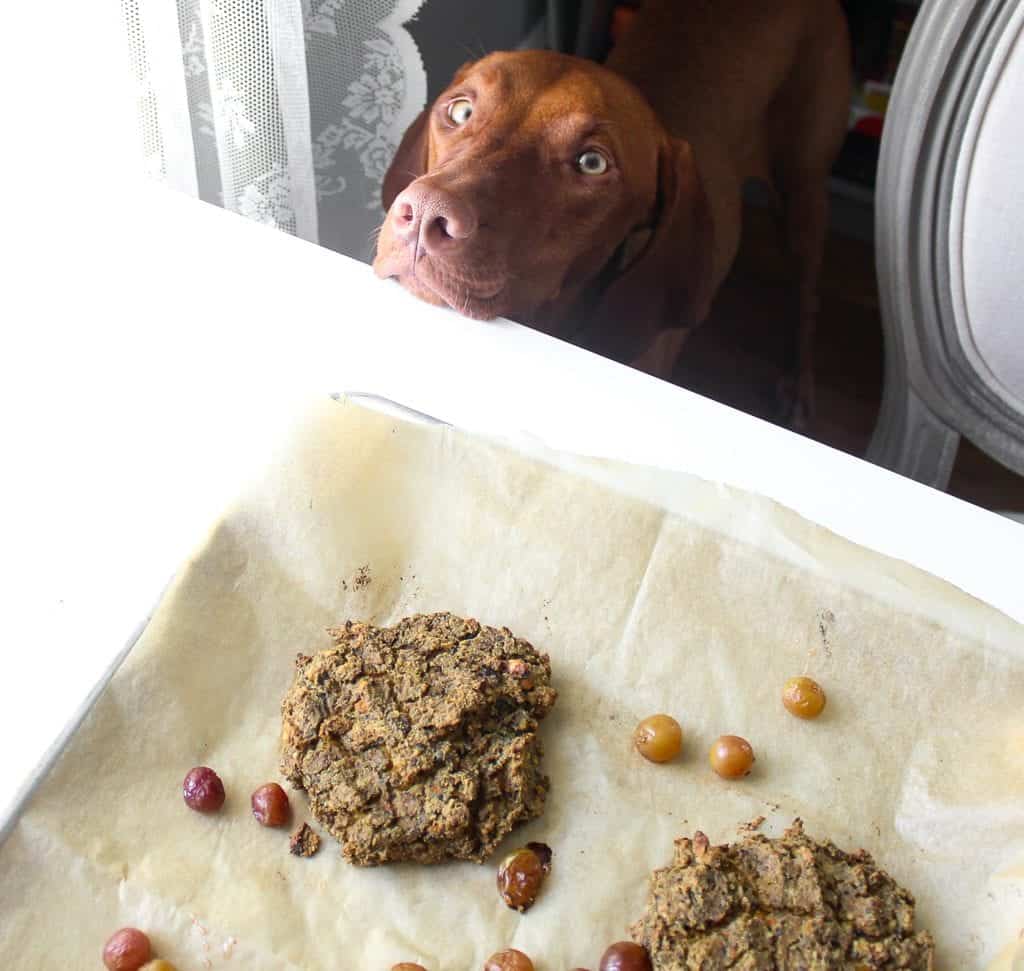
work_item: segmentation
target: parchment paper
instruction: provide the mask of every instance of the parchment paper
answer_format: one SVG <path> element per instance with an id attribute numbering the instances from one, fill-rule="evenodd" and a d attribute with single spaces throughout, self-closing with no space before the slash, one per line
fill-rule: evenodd
<path id="1" fill-rule="evenodd" d="M 641 910 L 649 870 L 668 861 L 674 837 L 701 828 L 715 841 L 732 839 L 738 825 L 764 813 L 770 833 L 801 815 L 810 834 L 868 850 L 918 899 L 918 922 L 937 938 L 940 969 L 1013 969 L 1024 918 L 1024 630 L 999 613 L 930 576 L 847 543 L 766 501 L 679 475 L 555 456 L 529 457 L 448 429 L 406 424 L 345 402 L 321 401 L 180 571 L 149 625 L 0 848 L 0 964 L 13 969 L 98 968 L 106 935 L 121 925 L 141 926 L 177 969 L 382 969 L 404 959 L 437 971 L 476 970 L 493 950 L 512 945 L 532 955 L 539 971 L 591 967 Z M 540 902 L 523 917 L 503 907 L 494 888 L 495 864 L 357 869 L 345 863 L 330 838 L 312 860 L 289 856 L 287 832 L 259 828 L 249 814 L 249 793 L 276 777 L 280 698 L 291 680 L 294 653 L 328 646 L 324 628 L 350 617 L 386 624 L 412 612 L 446 610 L 510 628 L 550 654 L 560 701 L 542 729 L 552 790 L 545 816 L 509 838 L 506 848 L 541 839 L 554 848 L 554 870 Z M 687 733 L 683 759 L 666 767 L 647 764 L 631 750 L 630 731 L 639 718 L 659 710 L 675 714 Z M 190 812 L 180 798 L 181 778 L 195 763 L 213 765 L 224 779 L 229 799 L 216 818 Z M 758 754 L 754 773 L 741 782 L 722 782 L 707 767 L 707 748 L 723 732 L 744 735 Z M 830 703 L 819 722 L 803 723 L 785 713 L 778 698 L 784 680 L 804 672 L 824 684 Z M 297 823 L 308 817 L 302 795 L 292 794 Z M 364 566 L 371 582 L 353 582 Z"/>

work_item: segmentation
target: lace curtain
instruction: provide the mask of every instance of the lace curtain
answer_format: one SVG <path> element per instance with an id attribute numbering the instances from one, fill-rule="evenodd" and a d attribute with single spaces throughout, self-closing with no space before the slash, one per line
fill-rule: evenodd
<path id="1" fill-rule="evenodd" d="M 372 248 L 372 234 L 381 221 L 380 183 L 403 132 L 427 101 L 426 71 L 407 25 L 424 0 L 176 0 L 121 0 L 132 64 L 145 163 L 150 174 L 184 191 L 258 221 L 359 258 L 367 258 Z"/>

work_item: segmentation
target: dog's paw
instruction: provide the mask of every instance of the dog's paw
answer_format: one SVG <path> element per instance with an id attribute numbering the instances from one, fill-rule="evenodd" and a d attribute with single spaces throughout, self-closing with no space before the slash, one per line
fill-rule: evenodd
<path id="1" fill-rule="evenodd" d="M 816 414 L 815 385 L 813 373 L 805 372 L 798 376 L 786 375 L 780 378 L 776 386 L 777 404 L 777 422 L 800 434 L 809 434 Z"/>

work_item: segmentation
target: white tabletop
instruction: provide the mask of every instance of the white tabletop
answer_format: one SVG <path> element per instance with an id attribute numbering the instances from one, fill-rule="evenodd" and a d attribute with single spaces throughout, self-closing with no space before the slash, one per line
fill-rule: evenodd
<path id="1" fill-rule="evenodd" d="M 105 157 L 82 150 L 75 177 L 46 153 L 26 158 L 6 230 L 19 246 L 8 257 L 3 312 L 10 325 L 3 385 L 6 465 L 2 554 L 7 562 L 0 723 L 5 770 L 0 776 L 0 818 L 19 786 L 156 599 L 162 587 L 246 474 L 312 392 L 373 391 L 465 428 L 504 436 L 531 435 L 554 447 L 678 469 L 770 496 L 851 539 L 929 570 L 1024 622 L 1017 565 L 1024 548 L 1024 527 L 692 394 L 509 323 L 480 324 L 416 302 L 360 264 L 135 178 L 126 117 L 122 159 L 108 125 Z M 96 88 L 81 96 L 62 88 L 72 142 Z"/>

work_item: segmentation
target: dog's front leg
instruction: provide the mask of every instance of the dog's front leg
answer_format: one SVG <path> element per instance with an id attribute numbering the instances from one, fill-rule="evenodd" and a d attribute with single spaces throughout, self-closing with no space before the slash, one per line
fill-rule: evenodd
<path id="1" fill-rule="evenodd" d="M 795 289 L 796 328 L 794 350 L 780 385 L 782 419 L 794 430 L 807 431 L 814 416 L 815 404 L 814 347 L 819 307 L 819 286 L 827 230 L 828 212 L 827 184 L 824 175 L 807 174 L 793 179 L 782 187 L 782 226 Z"/>
<path id="2" fill-rule="evenodd" d="M 633 367 L 664 380 L 671 380 L 675 365 L 686 339 L 691 332 L 691 328 L 683 327 L 666 329 L 659 332 L 646 350 L 631 362 Z"/>

